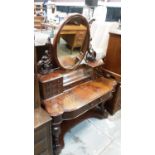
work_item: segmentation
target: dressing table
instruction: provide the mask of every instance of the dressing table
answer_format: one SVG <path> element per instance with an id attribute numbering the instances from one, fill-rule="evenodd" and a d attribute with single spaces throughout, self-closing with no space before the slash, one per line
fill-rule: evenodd
<path id="1" fill-rule="evenodd" d="M 88 111 L 92 109 L 97 109 L 99 115 L 103 117 L 107 116 L 107 112 L 105 108 L 105 102 L 112 98 L 117 83 L 116 80 L 110 78 L 106 78 L 101 74 L 103 65 L 103 60 L 93 61 L 85 60 L 86 55 L 89 50 L 89 42 L 90 36 L 89 25 L 86 19 L 82 15 L 76 14 L 67 18 L 64 22 L 60 27 L 54 39 L 52 45 L 50 41 L 44 48 L 45 53 L 37 58 L 37 77 L 39 85 L 41 101 L 42 106 L 52 119 L 52 133 L 53 147 L 54 155 L 57 155 L 61 152 L 62 146 L 60 141 L 61 137 L 62 122 L 64 126 L 66 121 L 76 119 Z M 74 40 L 75 35 L 70 35 L 69 32 L 72 32 L 72 29 L 69 30 L 70 25 L 73 29 L 73 25 L 77 31 L 81 32 L 81 29 L 77 30 L 77 28 L 81 27 L 85 28 L 84 30 L 85 35 L 81 34 L 81 38 L 77 37 L 82 40 L 82 44 L 79 46 L 73 46 L 74 48 L 68 46 L 69 43 L 68 40 Z M 65 37 L 61 34 L 64 34 L 66 27 L 68 28 L 67 33 L 65 33 Z M 76 32 L 77 36 L 78 32 Z"/>

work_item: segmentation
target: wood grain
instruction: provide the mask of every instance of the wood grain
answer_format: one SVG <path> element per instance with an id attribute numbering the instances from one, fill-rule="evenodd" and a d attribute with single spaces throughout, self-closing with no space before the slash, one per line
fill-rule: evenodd
<path id="1" fill-rule="evenodd" d="M 46 110 L 51 116 L 55 116 L 63 114 L 64 112 L 73 111 L 78 109 L 98 98 L 99 98 L 109 92 L 112 91 L 113 88 L 116 84 L 117 83 L 113 80 L 109 80 L 103 77 L 98 79 L 84 83 L 77 86 L 57 96 L 46 100 L 44 100 L 44 105 Z"/>
<path id="2" fill-rule="evenodd" d="M 34 155 L 39 155 L 43 154 L 48 155 L 53 155 L 52 144 L 51 127 L 51 117 L 49 117 L 49 116 L 43 109 L 39 107 L 34 110 Z"/>
<path id="3" fill-rule="evenodd" d="M 106 53 L 104 68 L 111 71 L 112 72 L 119 74 L 121 74 L 121 35 L 116 34 L 112 33 L 110 33 L 109 44 L 108 43 L 107 55 Z"/>

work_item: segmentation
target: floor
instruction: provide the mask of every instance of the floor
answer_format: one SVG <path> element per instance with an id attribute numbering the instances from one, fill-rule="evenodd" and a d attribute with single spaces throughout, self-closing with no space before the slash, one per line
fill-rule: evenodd
<path id="1" fill-rule="evenodd" d="M 102 119 L 102 120 L 95 118 L 91 118 L 84 121 L 74 127 L 67 132 L 64 139 L 65 141 L 65 146 L 60 155 L 121 155 L 121 110 L 114 114 L 116 115 L 110 116 L 109 115 L 107 119 Z"/>

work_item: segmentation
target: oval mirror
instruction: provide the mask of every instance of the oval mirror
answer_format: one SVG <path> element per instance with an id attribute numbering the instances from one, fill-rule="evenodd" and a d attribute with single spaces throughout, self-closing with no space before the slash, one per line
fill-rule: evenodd
<path id="1" fill-rule="evenodd" d="M 54 50 L 56 63 L 61 67 L 65 69 L 73 69 L 77 67 L 81 62 L 85 56 L 87 49 L 88 51 L 90 33 L 89 30 L 89 25 L 87 21 L 83 16 L 79 14 L 74 14 L 76 15 L 69 16 L 64 22 L 61 26 L 57 33 L 53 43 Z"/>

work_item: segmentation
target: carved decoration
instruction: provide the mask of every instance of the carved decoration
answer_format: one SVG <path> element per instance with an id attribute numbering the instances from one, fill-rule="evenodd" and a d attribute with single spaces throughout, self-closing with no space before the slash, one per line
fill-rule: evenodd
<path id="1" fill-rule="evenodd" d="M 52 61 L 48 50 L 46 50 L 45 53 L 41 58 L 41 60 L 39 60 L 37 64 L 38 68 L 38 72 L 42 74 L 45 74 L 49 72 L 53 67 Z"/>

